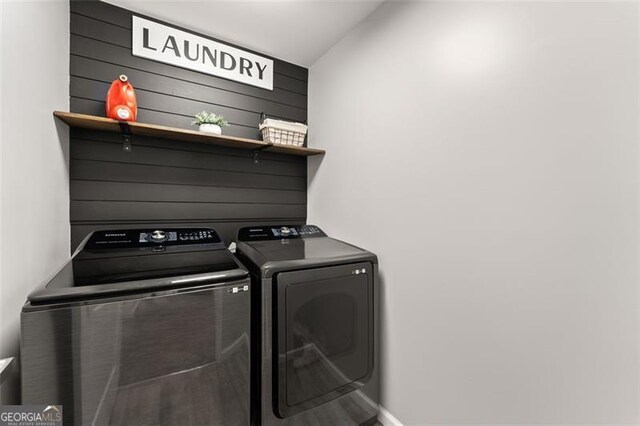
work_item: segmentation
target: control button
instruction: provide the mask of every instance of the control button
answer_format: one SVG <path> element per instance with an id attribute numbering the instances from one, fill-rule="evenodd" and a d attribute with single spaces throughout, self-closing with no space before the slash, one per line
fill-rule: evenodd
<path id="1" fill-rule="evenodd" d="M 155 230 L 151 235 L 151 239 L 153 242 L 160 243 L 165 241 L 167 237 L 166 236 L 165 232 L 161 230 Z"/>
<path id="2" fill-rule="evenodd" d="M 280 235 L 284 237 L 290 236 L 292 234 L 292 230 L 289 228 L 284 226 L 280 228 Z"/>

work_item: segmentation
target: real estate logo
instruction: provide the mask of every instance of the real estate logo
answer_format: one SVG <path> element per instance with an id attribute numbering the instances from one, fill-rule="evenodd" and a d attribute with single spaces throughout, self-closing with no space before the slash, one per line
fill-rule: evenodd
<path id="1" fill-rule="evenodd" d="M 0 426 L 62 426 L 63 422 L 63 418 L 62 405 L 0 405 Z"/>

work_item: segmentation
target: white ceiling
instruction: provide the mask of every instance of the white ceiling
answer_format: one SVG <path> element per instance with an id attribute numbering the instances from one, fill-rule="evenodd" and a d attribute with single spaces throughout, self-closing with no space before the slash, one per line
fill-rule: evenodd
<path id="1" fill-rule="evenodd" d="M 337 1 L 315 0 L 293 0 L 285 1 L 263 0 L 241 1 L 164 1 L 132 0 L 106 0 L 107 2 L 199 32 L 287 61 L 307 67 L 311 65 L 361 21 L 381 4 L 382 0 Z"/>

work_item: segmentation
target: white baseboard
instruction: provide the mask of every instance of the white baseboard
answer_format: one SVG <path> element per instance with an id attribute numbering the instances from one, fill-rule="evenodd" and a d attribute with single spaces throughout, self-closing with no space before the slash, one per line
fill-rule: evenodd
<path id="1" fill-rule="evenodd" d="M 403 424 L 388 411 L 381 406 L 379 406 L 379 410 L 378 419 L 380 423 L 384 426 L 403 426 Z"/>

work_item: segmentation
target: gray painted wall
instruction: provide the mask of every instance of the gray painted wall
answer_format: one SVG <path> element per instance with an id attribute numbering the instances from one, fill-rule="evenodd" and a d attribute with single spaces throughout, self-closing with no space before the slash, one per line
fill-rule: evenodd
<path id="1" fill-rule="evenodd" d="M 638 424 L 638 342 L 638 187 L 638 12 L 636 3 L 606 2 L 387 2 L 310 68 L 310 145 L 329 152 L 320 165 L 310 158 L 309 220 L 336 236 L 378 253 L 383 286 L 383 406 L 406 425 L 470 424 Z"/>
<path id="2" fill-rule="evenodd" d="M 53 109 L 67 110 L 69 106 L 68 82 L 69 76 L 69 6 L 67 1 L 43 2 L 0 2 L 1 105 L 0 142 L 1 221 L 0 282 L 0 358 L 18 356 L 20 323 L 20 311 L 28 293 L 49 279 L 69 257 L 69 227 L 68 128 L 52 117 Z M 0 386 L 0 404 L 19 403 L 19 369 L 16 362 L 7 381 Z"/>
<path id="3" fill-rule="evenodd" d="M 135 137 L 131 154 L 123 152 L 119 135 L 73 129 L 71 133 L 71 231 L 73 248 L 90 231 L 101 228 L 126 228 L 142 226 L 176 226 L 191 225 L 215 227 L 227 242 L 232 239 L 237 228 L 247 224 L 304 222 L 306 218 L 306 159 L 271 153 L 260 153 L 260 164 L 254 164 L 252 151 L 207 146 L 200 144 Z M 104 101 L 110 82 L 122 73 L 127 75 L 135 88 L 138 102 L 138 121 L 188 129 L 194 113 L 207 110 L 223 114 L 232 125 L 223 131 L 229 135 L 260 139 L 257 127 L 261 111 L 272 117 L 295 121 L 307 121 L 307 69 L 274 59 L 274 90 L 270 91 L 137 57 L 131 55 L 131 12 L 103 2 L 71 2 L 71 24 L 70 91 L 72 111 L 102 116 L 104 112 Z"/>

